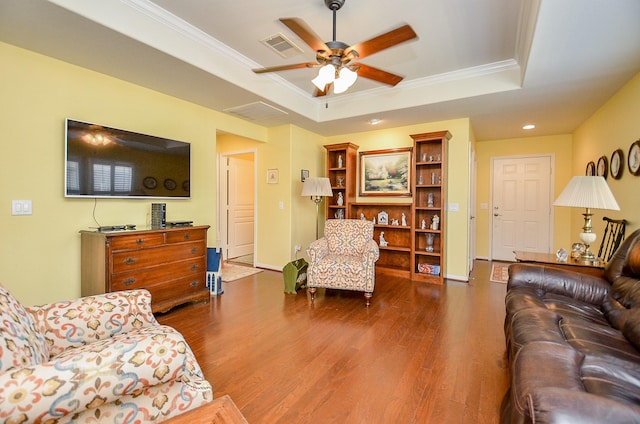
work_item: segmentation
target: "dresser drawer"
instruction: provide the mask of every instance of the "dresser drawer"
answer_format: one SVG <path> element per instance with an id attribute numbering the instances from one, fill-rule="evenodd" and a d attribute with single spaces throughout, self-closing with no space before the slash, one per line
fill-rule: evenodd
<path id="1" fill-rule="evenodd" d="M 112 251 L 125 250 L 138 249 L 164 245 L 164 234 L 160 233 L 155 233 L 151 234 L 144 234 L 121 236 L 109 238 Z"/>
<path id="2" fill-rule="evenodd" d="M 205 256 L 200 256 L 193 259 L 163 264 L 125 272 L 117 273 L 112 276 L 111 283 L 111 291 L 142 288 L 146 286 L 161 283 L 165 281 L 173 279 L 179 276 L 198 276 L 206 271 L 206 263 Z"/>
<path id="3" fill-rule="evenodd" d="M 165 311 L 164 305 L 174 305 L 179 302 L 175 301 L 196 296 L 203 298 L 208 298 L 209 296 L 205 281 L 205 274 L 195 276 L 180 278 L 172 281 L 153 286 L 146 287 L 150 292 L 152 296 L 152 303 L 154 311 Z"/>
<path id="4" fill-rule="evenodd" d="M 166 243 L 175 243 L 193 241 L 206 240 L 206 230 L 200 229 L 187 229 L 181 230 L 167 231 L 166 236 Z"/>
<path id="5" fill-rule="evenodd" d="M 206 255 L 206 242 L 201 241 L 171 245 L 167 245 L 160 247 L 121 252 L 113 254 L 112 272 L 115 274 L 119 273 L 183 260 Z"/>

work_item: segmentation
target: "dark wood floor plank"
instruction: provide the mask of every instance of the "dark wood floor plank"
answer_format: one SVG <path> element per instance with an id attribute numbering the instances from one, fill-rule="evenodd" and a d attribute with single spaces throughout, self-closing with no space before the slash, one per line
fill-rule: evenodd
<path id="1" fill-rule="evenodd" d="M 297 295 L 283 294 L 284 285 L 281 273 L 266 271 L 224 285 L 224 294 L 212 298 L 210 303 L 186 305 L 157 316 L 161 323 L 171 325 L 182 332 L 196 355 L 207 379 L 213 384 L 216 398 L 228 393 L 250 423 L 497 423 L 499 405 L 508 385 L 503 332 L 505 285 L 489 282 L 491 262 L 477 261 L 469 283 L 451 283 L 440 286 L 379 274 L 371 306 L 366 309 L 362 293 L 320 289 L 314 305 L 302 290 Z"/>

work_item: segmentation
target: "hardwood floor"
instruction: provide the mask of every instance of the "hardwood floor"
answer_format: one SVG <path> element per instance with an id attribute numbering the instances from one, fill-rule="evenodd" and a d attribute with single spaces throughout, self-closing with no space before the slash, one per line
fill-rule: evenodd
<path id="1" fill-rule="evenodd" d="M 439 286 L 378 274 L 371 307 L 366 308 L 363 293 L 319 289 L 315 304 L 311 304 L 304 290 L 295 295 L 285 294 L 282 273 L 267 271 L 223 285 L 224 294 L 212 298 L 209 304 L 189 304 L 156 317 L 161 323 L 173 326 L 185 335 L 214 390 L 216 398 L 228 393 L 250 423 L 497 423 L 499 419 L 499 404 L 508 386 L 503 329 L 505 284 L 488 282 L 492 262 L 477 261 L 470 283 L 451 283 Z"/>

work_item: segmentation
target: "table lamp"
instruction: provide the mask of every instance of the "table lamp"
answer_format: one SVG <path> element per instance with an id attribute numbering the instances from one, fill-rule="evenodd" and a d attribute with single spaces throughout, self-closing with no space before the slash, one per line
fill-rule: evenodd
<path id="1" fill-rule="evenodd" d="M 329 178 L 323 177 L 317 177 L 315 178 L 306 178 L 303 185 L 301 196 L 309 196 L 311 200 L 315 202 L 316 208 L 316 239 L 318 239 L 319 213 L 319 205 L 324 196 L 333 196 L 331 185 Z"/>
<path id="2" fill-rule="evenodd" d="M 596 235 L 592 230 L 592 216 L 591 209 L 620 210 L 619 206 L 616 201 L 605 179 L 600 176 L 574 176 L 552 205 L 557 206 L 561 206 L 585 208 L 583 232 L 580 233 L 580 238 L 585 246 L 584 251 L 579 259 L 583 262 L 592 262 L 596 260 L 595 256 L 590 250 L 590 246 L 596 239 Z"/>

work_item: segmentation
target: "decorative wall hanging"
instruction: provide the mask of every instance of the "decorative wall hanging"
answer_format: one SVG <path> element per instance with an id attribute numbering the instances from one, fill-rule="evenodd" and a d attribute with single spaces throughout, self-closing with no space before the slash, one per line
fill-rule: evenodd
<path id="1" fill-rule="evenodd" d="M 640 175 L 640 139 L 634 142 L 630 147 L 628 157 L 628 165 L 630 173 L 634 175 Z"/>
<path id="2" fill-rule="evenodd" d="M 597 176 L 601 176 L 607 179 L 608 173 L 608 159 L 607 157 L 603 155 L 598 160 L 596 170 L 596 174 Z"/>
<path id="3" fill-rule="evenodd" d="M 612 178 L 616 179 L 620 179 L 622 175 L 624 167 L 623 163 L 623 152 L 621 149 L 617 149 L 612 153 L 610 163 L 610 171 Z"/>
<path id="4" fill-rule="evenodd" d="M 595 163 L 592 161 L 591 161 L 587 163 L 585 173 L 586 176 L 595 176 Z"/>
<path id="5" fill-rule="evenodd" d="M 411 148 L 401 148 L 399 149 L 391 149 L 363 152 L 359 152 L 360 160 L 360 167 L 359 190 L 361 196 L 411 196 L 411 190 L 410 186 L 411 176 Z"/>

